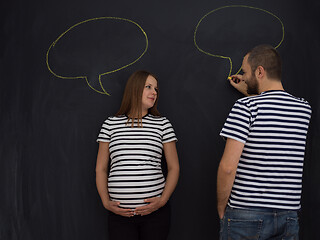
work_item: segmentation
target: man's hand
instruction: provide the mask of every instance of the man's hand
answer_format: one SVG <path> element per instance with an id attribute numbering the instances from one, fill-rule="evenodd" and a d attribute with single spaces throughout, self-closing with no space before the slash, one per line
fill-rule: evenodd
<path id="1" fill-rule="evenodd" d="M 147 215 L 157 210 L 166 204 L 161 201 L 161 197 L 152 197 L 154 198 L 145 199 L 144 201 L 149 204 L 144 206 L 136 208 L 134 211 L 135 214 L 143 216 L 143 215 Z"/>
<path id="2" fill-rule="evenodd" d="M 105 203 L 104 202 L 104 207 L 108 210 L 118 215 L 120 215 L 126 217 L 130 217 L 134 216 L 134 211 L 133 209 L 129 209 L 121 208 L 119 207 L 120 203 L 121 202 L 112 201 L 110 200 Z"/>
<path id="3" fill-rule="evenodd" d="M 243 76 L 239 74 L 237 75 L 233 75 L 228 78 L 229 81 L 232 86 L 240 92 L 246 96 L 250 96 L 249 95 L 247 92 L 247 88 L 248 88 L 246 83 L 245 82 L 242 77 Z"/>
<path id="4" fill-rule="evenodd" d="M 224 216 L 226 208 L 226 206 L 222 205 L 224 206 L 218 206 L 217 208 L 219 217 L 221 220 Z"/>

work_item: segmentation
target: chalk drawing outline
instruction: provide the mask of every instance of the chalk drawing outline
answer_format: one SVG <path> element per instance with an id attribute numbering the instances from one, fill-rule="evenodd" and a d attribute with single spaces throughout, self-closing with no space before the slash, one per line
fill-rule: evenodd
<path id="1" fill-rule="evenodd" d="M 121 70 L 128 67 L 132 65 L 142 58 L 142 56 L 146 53 L 149 44 L 147 34 L 139 24 L 129 19 L 117 17 L 99 17 L 97 18 L 93 18 L 82 21 L 70 27 L 65 31 L 52 43 L 47 51 L 46 56 L 46 64 L 49 71 L 55 76 L 62 79 L 85 79 L 88 86 L 95 91 L 101 94 L 105 94 L 109 96 L 111 95 L 105 90 L 101 81 L 101 76 L 107 75 Z M 85 76 L 65 77 L 55 73 L 50 67 L 49 62 L 49 54 L 51 49 L 54 48 L 55 44 L 67 33 L 74 28 L 82 24 L 93 21 L 100 20 L 104 20 L 106 19 L 119 20 L 129 22 L 135 24 L 141 31 L 145 37 L 146 45 L 145 49 L 142 53 L 137 59 L 132 62 L 114 70 L 99 74 L 98 80 L 102 91 L 100 91 L 91 86 L 88 80 L 87 76 Z"/>
<path id="2" fill-rule="evenodd" d="M 229 72 L 228 77 L 230 77 L 232 72 L 232 61 L 231 57 L 224 56 L 220 55 L 213 54 L 205 51 L 199 47 L 196 41 L 196 36 L 198 28 L 201 22 L 209 15 L 213 13 L 222 9 L 234 7 L 235 8 L 237 7 L 248 8 L 256 10 L 262 11 L 274 17 L 280 22 L 282 31 L 282 37 L 280 41 L 275 47 L 276 50 L 282 43 L 284 39 L 284 27 L 283 23 L 279 17 L 278 17 L 274 14 L 266 10 L 260 8 L 244 5 L 229 5 L 227 6 L 223 6 L 213 10 L 204 15 L 200 20 L 196 26 L 194 33 L 194 43 L 197 49 L 201 52 L 207 55 L 224 59 L 228 59 L 230 64 L 230 68 Z M 236 74 L 238 74 L 241 70 L 241 66 L 239 69 Z"/>

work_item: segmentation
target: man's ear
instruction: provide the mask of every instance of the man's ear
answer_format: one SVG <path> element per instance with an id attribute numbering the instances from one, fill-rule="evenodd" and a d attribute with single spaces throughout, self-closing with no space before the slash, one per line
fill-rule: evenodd
<path id="1" fill-rule="evenodd" d="M 255 72 L 256 78 L 260 78 L 258 79 L 264 78 L 266 74 L 265 70 L 262 66 L 258 66 Z"/>

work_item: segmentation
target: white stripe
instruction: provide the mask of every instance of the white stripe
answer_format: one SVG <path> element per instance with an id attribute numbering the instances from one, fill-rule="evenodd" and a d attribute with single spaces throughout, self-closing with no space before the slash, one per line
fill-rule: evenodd
<path id="1" fill-rule="evenodd" d="M 275 204 L 259 203 L 247 203 L 236 201 L 230 200 L 231 205 L 234 204 L 238 204 L 243 206 L 243 208 L 245 208 L 249 206 L 253 207 L 257 207 L 274 208 L 293 210 L 297 210 L 300 209 L 300 205 L 296 206 L 288 206 L 284 205 L 284 206 L 280 204 Z"/>
<path id="2" fill-rule="evenodd" d="M 276 161 L 265 161 L 265 159 L 261 160 L 263 161 L 256 160 L 252 160 L 241 158 L 241 161 L 247 163 L 254 164 L 258 164 L 266 166 L 271 165 L 278 165 L 282 166 L 280 165 L 289 166 L 303 166 L 303 162 L 296 162 L 282 161 L 284 162 Z"/>
<path id="3" fill-rule="evenodd" d="M 234 131 L 235 130 L 224 129 L 223 131 L 228 134 L 229 132 L 229 134 L 233 134 L 239 137 L 241 137 L 245 139 L 247 138 L 247 136 L 241 133 Z"/>
<path id="4" fill-rule="evenodd" d="M 281 143 L 279 142 L 281 141 L 273 142 L 274 143 L 267 145 L 269 144 L 264 144 L 265 146 L 263 147 L 268 148 L 271 150 L 275 148 L 280 148 L 287 149 L 290 142 L 283 140 L 281 142 L 285 142 L 289 144 L 287 145 L 278 145 L 275 143 Z M 261 147 L 261 144 L 253 143 L 251 143 L 247 142 L 244 149 L 253 149 L 250 147 Z M 305 148 L 306 147 L 302 146 L 290 145 L 290 149 L 301 150 L 304 152 Z M 264 139 L 260 139 L 261 142 L 265 142 Z M 250 140 L 252 140 L 251 137 Z"/>
<path id="5" fill-rule="evenodd" d="M 266 203 L 273 203 L 290 204 L 298 204 L 296 205 L 300 204 L 300 199 L 297 200 L 299 201 L 294 201 L 294 199 L 288 199 L 288 201 L 276 199 L 263 199 L 263 202 Z M 254 201 L 254 199 L 250 198 L 236 196 L 232 196 L 234 200 L 235 199 L 244 201 Z"/>
<path id="6" fill-rule="evenodd" d="M 127 198 L 132 198 L 133 196 L 133 195 L 129 193 L 130 194 L 110 194 L 111 197 L 116 199 Z M 134 194 L 134 198 L 140 198 L 145 199 L 150 197 L 150 193 L 142 193 L 140 194 Z M 163 190 L 162 189 L 154 192 L 152 192 L 152 195 L 159 195 L 161 194 Z M 125 202 L 129 201 L 133 202 L 134 201 L 138 201 L 136 200 L 120 200 L 123 201 L 127 201 Z"/>
<path id="7" fill-rule="evenodd" d="M 257 159 L 263 159 L 267 160 L 272 159 L 270 160 L 275 159 L 284 160 L 291 161 L 289 160 L 296 161 L 303 161 L 303 156 L 299 157 L 285 156 L 270 156 L 266 155 L 265 156 L 266 152 L 264 152 L 259 155 L 256 154 L 242 153 L 241 157 L 245 159 L 245 157 L 249 157 Z"/>
<path id="8" fill-rule="evenodd" d="M 152 185 L 161 184 L 162 181 L 163 183 L 163 179 L 158 179 L 160 180 L 151 181 L 153 182 L 148 181 L 138 182 L 108 182 L 108 186 L 109 188 L 126 187 L 145 187 L 145 189 L 149 189 L 148 185 Z"/>
<path id="9" fill-rule="evenodd" d="M 242 192 L 234 190 L 232 192 L 232 197 L 234 198 L 236 197 L 235 194 L 241 194 L 241 195 L 254 197 L 255 196 L 259 198 L 266 197 L 280 198 L 295 199 L 299 199 L 300 201 L 300 195 L 290 195 L 278 194 L 258 193 Z"/>
<path id="10" fill-rule="evenodd" d="M 235 184 L 249 184 L 253 186 L 260 186 L 260 187 L 262 186 L 278 188 L 279 187 L 298 188 L 303 186 L 300 184 L 293 184 L 291 183 L 285 184 L 273 183 L 275 184 L 263 182 L 263 183 L 258 182 L 254 182 L 250 181 L 250 182 L 237 179 L 235 179 Z"/>
<path id="11" fill-rule="evenodd" d="M 302 176 L 302 172 L 301 170 L 301 174 L 287 173 L 282 173 L 284 172 L 279 173 L 265 172 L 258 172 L 249 170 L 239 169 L 238 167 L 237 172 L 237 174 L 245 174 L 243 175 L 247 174 L 245 173 L 253 175 L 252 174 L 262 177 L 264 176 L 266 177 L 270 177 L 274 176 L 281 177 L 292 177 L 301 178 Z"/>
<path id="12" fill-rule="evenodd" d="M 302 179 L 281 178 L 270 178 L 269 176 L 267 180 L 266 179 L 265 177 L 255 177 L 247 175 L 245 175 L 241 174 L 241 178 L 249 179 L 250 180 L 263 181 L 268 181 L 271 182 L 269 181 L 280 182 L 278 181 L 284 182 L 285 180 L 285 182 L 300 183 L 301 185 Z"/>
<path id="13" fill-rule="evenodd" d="M 252 191 L 269 192 L 269 193 L 271 192 L 280 193 L 285 194 L 283 193 L 294 194 L 292 193 L 296 194 L 300 194 L 301 192 L 301 190 L 295 190 L 287 189 L 289 190 L 281 189 L 267 189 L 261 188 L 249 187 L 245 187 L 237 185 L 234 185 L 233 188 L 235 189 L 239 189 L 239 191 L 242 190 Z M 242 191 L 241 192 L 242 194 Z"/>

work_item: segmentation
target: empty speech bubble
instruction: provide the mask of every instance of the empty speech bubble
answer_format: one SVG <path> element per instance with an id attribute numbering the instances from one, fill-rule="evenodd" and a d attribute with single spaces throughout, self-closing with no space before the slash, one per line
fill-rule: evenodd
<path id="1" fill-rule="evenodd" d="M 46 63 L 49 71 L 55 76 L 62 79 L 84 79 L 89 87 L 93 90 L 101 94 L 111 95 L 105 89 L 102 83 L 101 77 L 124 69 L 137 62 L 146 52 L 148 48 L 148 38 L 146 33 L 139 24 L 129 19 L 114 17 L 99 17 L 85 20 L 72 26 L 62 33 L 50 46 L 46 54 Z M 101 91 L 95 88 L 92 83 L 97 77 Z"/>
<path id="2" fill-rule="evenodd" d="M 228 60 L 230 65 L 230 69 L 227 77 L 231 76 L 233 69 L 233 63 L 232 58 L 240 64 L 239 70 L 235 74 L 239 73 L 241 69 L 241 62 L 245 52 L 241 52 L 256 45 L 263 44 L 268 44 L 273 45 L 276 49 L 280 46 L 284 39 L 284 26 L 281 20 L 275 14 L 263 9 L 250 6 L 240 5 L 232 5 L 228 6 L 224 6 L 213 10 L 204 15 L 197 24 L 194 33 L 194 44 L 199 51 L 207 55 Z"/>

